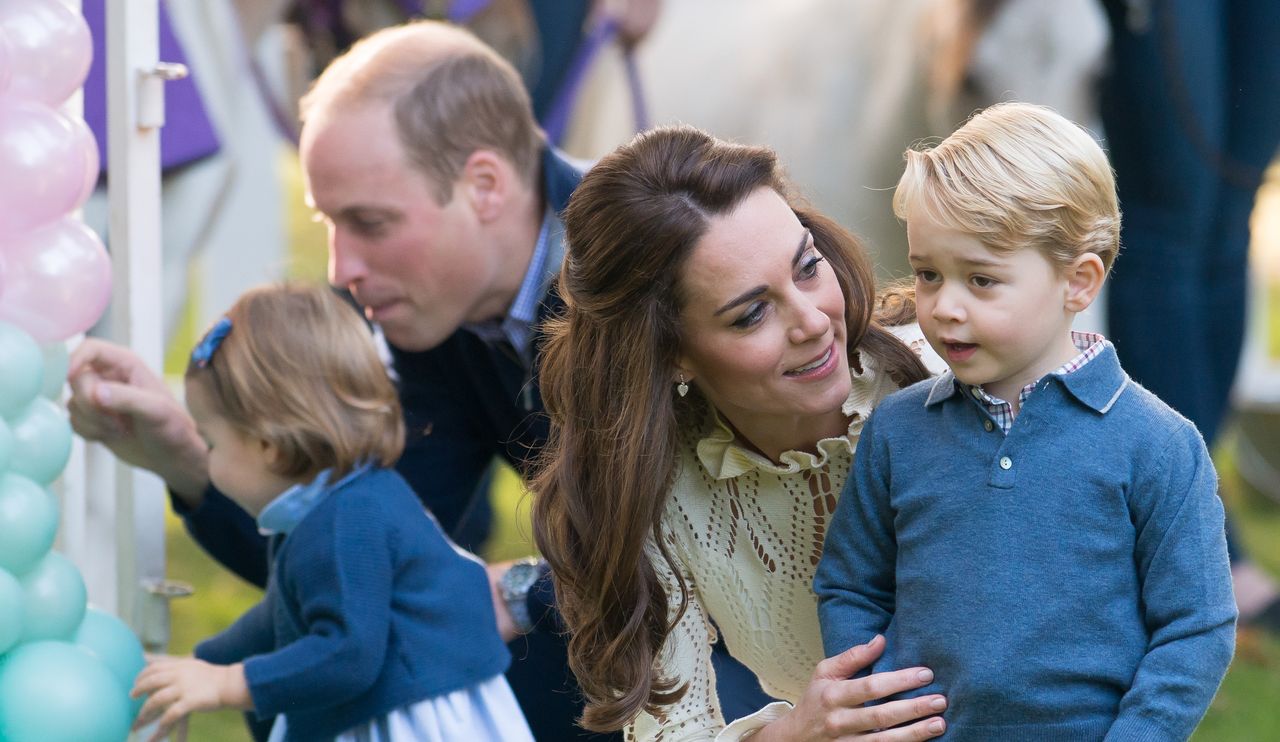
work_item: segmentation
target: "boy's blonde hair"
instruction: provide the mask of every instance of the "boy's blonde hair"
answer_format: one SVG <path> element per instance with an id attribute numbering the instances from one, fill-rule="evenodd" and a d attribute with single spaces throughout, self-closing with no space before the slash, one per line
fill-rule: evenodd
<path id="1" fill-rule="evenodd" d="M 1119 250 L 1120 214 L 1113 171 L 1102 148 L 1084 129 L 1046 107 L 1017 102 L 996 104 L 971 117 L 961 128 L 932 148 L 909 149 L 905 155 L 906 167 L 892 200 L 896 216 L 908 220 L 912 209 L 921 208 L 941 224 L 972 234 L 994 251 L 1011 251 L 1030 246 L 1039 249 L 1054 263 L 1063 268 L 1086 252 L 1096 253 L 1108 272 Z"/>
<path id="2" fill-rule="evenodd" d="M 275 473 L 289 478 L 308 479 L 331 467 L 336 480 L 367 460 L 393 466 L 404 446 L 404 429 L 397 394 L 378 356 L 371 333 L 356 311 L 325 286 L 290 283 L 258 287 L 243 294 L 225 315 L 232 327 L 202 365 L 193 358 L 186 371 L 186 382 L 201 385 L 220 416 L 240 432 L 268 441 L 281 452 Z"/>

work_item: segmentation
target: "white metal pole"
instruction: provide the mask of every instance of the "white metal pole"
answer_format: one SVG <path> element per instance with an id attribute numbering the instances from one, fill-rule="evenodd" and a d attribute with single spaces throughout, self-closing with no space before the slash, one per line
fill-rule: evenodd
<path id="1" fill-rule="evenodd" d="M 109 211 L 109 239 L 114 275 L 111 338 L 132 348 L 150 368 L 162 369 L 159 127 L 163 124 L 163 77 L 158 67 L 158 0 L 108 0 L 106 24 L 108 107 Z M 115 462 L 110 476 L 94 462 L 104 457 L 90 456 L 90 476 L 87 484 L 90 502 L 104 506 L 98 514 L 113 514 L 114 528 L 90 528 L 90 532 L 108 532 L 115 543 L 115 577 L 109 607 L 137 630 L 150 650 L 167 645 L 167 606 L 161 620 L 154 603 L 165 599 L 141 588 L 144 583 L 160 583 L 164 577 L 164 487 L 158 477 Z M 114 482 L 114 504 L 101 501 L 96 483 Z"/>

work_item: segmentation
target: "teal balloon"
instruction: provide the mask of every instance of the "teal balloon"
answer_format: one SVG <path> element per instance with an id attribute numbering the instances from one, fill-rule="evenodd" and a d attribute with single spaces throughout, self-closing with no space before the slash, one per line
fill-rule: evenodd
<path id="1" fill-rule="evenodd" d="M 40 641 L 18 646 L 0 662 L 0 739 L 9 742 L 124 742 L 129 735 L 130 721 L 127 691 L 104 663 L 81 647 L 66 642 Z"/>
<path id="2" fill-rule="evenodd" d="M 0 475 L 8 470 L 12 458 L 14 447 L 14 442 L 13 435 L 6 421 L 0 417 Z"/>
<path id="3" fill-rule="evenodd" d="M 61 474 L 70 456 L 72 443 L 72 431 L 69 421 L 59 405 L 45 398 L 37 398 L 11 420 L 11 429 L 14 440 L 14 452 L 9 471 L 23 475 L 41 484 L 50 484 Z"/>
<path id="4" fill-rule="evenodd" d="M 39 395 L 42 386 L 43 368 L 43 355 L 38 344 L 29 334 L 8 322 L 0 322 L 0 417 L 8 418 L 20 411 Z"/>
<path id="5" fill-rule="evenodd" d="M 137 676 L 145 665 L 144 651 L 141 642 L 131 628 L 120 619 L 103 611 L 90 607 L 73 638 L 74 643 L 92 653 L 110 669 L 124 688 L 131 689 Z M 131 699 L 129 719 L 133 720 L 145 699 Z"/>
<path id="6" fill-rule="evenodd" d="M 23 619 L 23 591 L 20 583 L 17 578 L 5 570 L 0 569 L 0 655 L 2 655 L 18 643 L 22 635 Z"/>
<path id="7" fill-rule="evenodd" d="M 69 354 L 65 343 L 55 343 L 42 348 L 43 364 L 42 384 L 41 395 L 46 398 L 55 401 L 61 400 L 63 390 L 69 368 Z"/>
<path id="8" fill-rule="evenodd" d="M 33 569 L 51 550 L 58 526 L 58 504 L 56 498 L 46 489 L 30 479 L 13 473 L 0 474 L 0 567 L 19 577 Z"/>
<path id="9" fill-rule="evenodd" d="M 30 571 L 19 578 L 23 588 L 23 642 L 49 639 L 56 640 L 70 640 L 82 622 L 87 609 L 87 595 L 84 582 L 78 570 L 68 559 L 56 552 L 51 552 Z"/>

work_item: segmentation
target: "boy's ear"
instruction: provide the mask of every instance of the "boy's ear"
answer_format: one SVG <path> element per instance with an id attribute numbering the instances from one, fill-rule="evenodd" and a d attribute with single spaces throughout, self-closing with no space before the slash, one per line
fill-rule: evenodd
<path id="1" fill-rule="evenodd" d="M 465 198 L 481 222 L 491 221 L 501 214 L 514 178 L 514 170 L 505 160 L 492 150 L 478 149 L 471 153 L 464 164 L 455 188 L 460 189 L 460 193 L 454 194 Z"/>
<path id="2" fill-rule="evenodd" d="M 1066 269 L 1067 289 L 1064 307 L 1069 311 L 1076 313 L 1082 312 L 1091 305 L 1100 291 L 1106 276 L 1106 269 L 1100 257 L 1095 253 L 1087 252 L 1075 259 Z"/>

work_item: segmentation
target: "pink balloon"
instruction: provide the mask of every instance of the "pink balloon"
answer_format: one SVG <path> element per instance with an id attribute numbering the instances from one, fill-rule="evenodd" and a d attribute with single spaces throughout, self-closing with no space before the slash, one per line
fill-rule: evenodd
<path id="1" fill-rule="evenodd" d="M 77 219 L 66 217 L 55 223 L 14 237 L 4 238 L 0 256 L 0 319 L 15 324 L 43 344 L 63 341 L 91 327 L 103 313 L 111 295 L 111 260 L 97 235 Z"/>
<path id="2" fill-rule="evenodd" d="M 0 27 L 0 93 L 4 93 L 8 86 L 11 78 L 11 61 L 12 55 L 9 48 L 7 38 L 2 27 Z"/>
<path id="3" fill-rule="evenodd" d="M 48 223 L 75 210 L 88 198 L 96 182 L 98 167 L 98 151 L 93 136 L 83 120 L 67 117 L 41 103 L 2 96 L 0 100 L 0 252 L 4 249 L 4 235 L 12 235 L 35 226 Z"/>
<path id="4" fill-rule="evenodd" d="M 6 0 L 0 3 L 0 26 L 8 40 L 11 77 L 8 94 L 57 107 L 84 83 L 93 54 L 91 34 L 83 17 L 58 0 Z"/>

